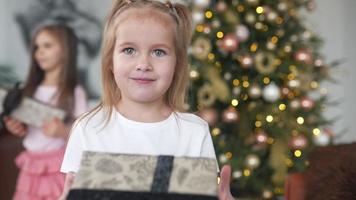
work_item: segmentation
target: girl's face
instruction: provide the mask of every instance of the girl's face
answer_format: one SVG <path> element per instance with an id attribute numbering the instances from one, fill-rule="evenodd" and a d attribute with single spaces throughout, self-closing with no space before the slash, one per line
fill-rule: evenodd
<path id="1" fill-rule="evenodd" d="M 129 16 L 124 19 L 126 20 L 121 21 L 117 30 L 115 47 L 113 57 L 113 71 L 116 83 L 120 90 L 122 99 L 138 103 L 147 103 L 162 102 L 166 92 L 170 86 L 175 71 L 176 61 L 176 57 L 174 43 L 174 33 L 170 19 L 163 20 L 158 17 L 130 17 L 134 14 L 135 9 L 127 11 Z M 162 15 L 161 17 L 170 17 Z"/>
<path id="2" fill-rule="evenodd" d="M 56 38 L 47 31 L 41 31 L 37 36 L 35 40 L 35 46 L 36 48 L 34 56 L 41 69 L 45 71 L 46 72 L 54 70 L 59 68 L 62 64 L 62 50 L 61 45 L 58 40 L 57 38 Z"/>

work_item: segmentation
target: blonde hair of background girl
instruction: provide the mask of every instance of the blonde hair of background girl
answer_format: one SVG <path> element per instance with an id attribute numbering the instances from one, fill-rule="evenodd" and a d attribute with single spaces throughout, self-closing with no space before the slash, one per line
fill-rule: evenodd
<path id="1" fill-rule="evenodd" d="M 94 112 L 95 113 L 101 109 L 104 109 L 107 123 L 108 122 L 114 109 L 121 97 L 121 93 L 115 81 L 113 70 L 113 54 L 115 46 L 117 29 L 119 25 L 118 20 L 119 16 L 126 11 L 133 8 L 138 9 L 142 8 L 149 9 L 153 12 L 159 12 L 166 15 L 171 18 L 175 28 L 174 43 L 177 61 L 176 60 L 175 70 L 171 84 L 166 93 L 164 100 L 167 105 L 174 111 L 184 111 L 183 106 L 186 99 L 186 90 L 188 83 L 188 56 L 187 51 L 191 38 L 191 19 L 189 11 L 185 6 L 181 4 L 164 3 L 152 0 L 114 0 L 113 3 L 112 8 L 108 15 L 103 35 L 102 52 L 102 64 L 101 62 L 103 97 L 100 104 L 86 115 L 89 115 Z"/>

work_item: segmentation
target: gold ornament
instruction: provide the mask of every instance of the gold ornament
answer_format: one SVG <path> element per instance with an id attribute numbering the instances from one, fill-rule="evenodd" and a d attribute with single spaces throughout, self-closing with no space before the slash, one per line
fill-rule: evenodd
<path id="1" fill-rule="evenodd" d="M 219 100 L 223 102 L 227 102 L 231 99 L 229 99 L 230 95 L 230 90 L 226 82 L 226 81 L 221 78 L 220 73 L 217 68 L 212 67 L 208 67 L 206 70 L 206 76 L 211 83 L 211 87 L 214 92 L 214 93 Z"/>
<path id="2" fill-rule="evenodd" d="M 285 159 L 286 161 L 287 157 L 285 154 L 288 150 L 287 144 L 282 140 L 277 138 L 271 146 L 271 149 L 269 161 L 269 165 L 274 169 L 274 173 L 272 177 L 272 182 L 277 186 L 283 186 L 284 184 L 285 178 L 287 174 L 287 167 L 285 164 Z"/>
<path id="3" fill-rule="evenodd" d="M 208 55 L 211 51 L 211 45 L 210 41 L 206 38 L 202 37 L 198 37 L 194 42 L 192 46 L 192 53 L 194 57 L 200 60 L 205 60 L 208 56 Z"/>
<path id="4" fill-rule="evenodd" d="M 276 62 L 275 56 L 271 53 L 258 52 L 255 57 L 255 65 L 258 72 L 264 74 L 269 74 L 275 71 L 277 67 L 278 63 L 279 62 Z"/>
<path id="5" fill-rule="evenodd" d="M 203 105 L 205 107 L 209 107 L 214 104 L 214 103 L 216 99 L 216 95 L 215 97 L 214 91 L 211 85 L 207 84 L 204 84 L 199 90 L 197 95 L 198 97 L 198 104 Z"/>

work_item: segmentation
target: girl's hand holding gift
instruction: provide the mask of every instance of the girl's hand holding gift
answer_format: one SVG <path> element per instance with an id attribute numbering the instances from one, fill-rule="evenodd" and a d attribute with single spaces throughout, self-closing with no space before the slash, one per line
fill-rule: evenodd
<path id="1" fill-rule="evenodd" d="M 45 122 L 42 127 L 42 130 L 45 135 L 52 137 L 59 137 L 66 138 L 68 134 L 68 128 L 61 120 L 57 118 L 53 118 L 52 120 L 48 121 Z"/>
<path id="2" fill-rule="evenodd" d="M 224 165 L 221 171 L 220 178 L 220 182 L 219 186 L 218 193 L 219 200 L 234 200 L 234 199 L 230 191 L 230 186 L 231 170 L 231 166 L 227 165 Z"/>
<path id="3" fill-rule="evenodd" d="M 27 131 L 27 127 L 22 123 L 17 120 L 10 117 L 4 117 L 5 126 L 8 131 L 12 134 L 19 137 L 24 137 L 26 135 Z"/>

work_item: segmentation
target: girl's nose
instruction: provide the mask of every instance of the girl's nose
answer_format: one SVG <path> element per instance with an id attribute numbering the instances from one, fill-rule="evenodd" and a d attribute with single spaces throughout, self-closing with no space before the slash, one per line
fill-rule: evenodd
<path id="1" fill-rule="evenodd" d="M 149 56 L 142 55 L 142 57 L 141 55 L 136 66 L 136 70 L 139 71 L 152 71 L 152 68 L 153 70 L 151 63 L 150 65 Z"/>
<path id="2" fill-rule="evenodd" d="M 136 67 L 136 71 L 152 71 L 152 69 L 151 65 L 147 64 L 138 64 Z"/>

